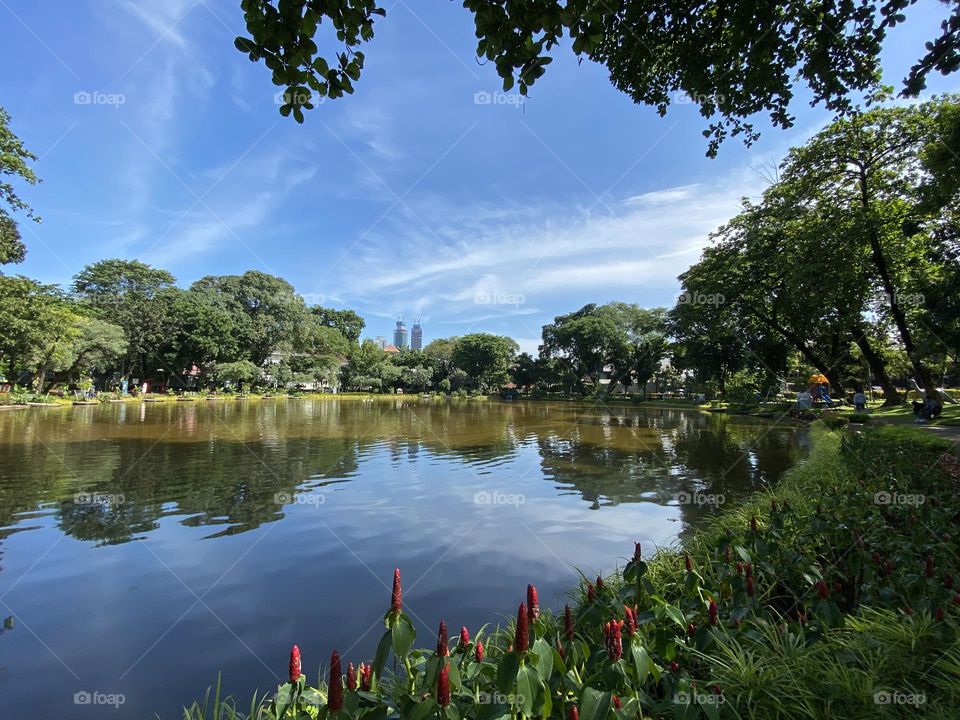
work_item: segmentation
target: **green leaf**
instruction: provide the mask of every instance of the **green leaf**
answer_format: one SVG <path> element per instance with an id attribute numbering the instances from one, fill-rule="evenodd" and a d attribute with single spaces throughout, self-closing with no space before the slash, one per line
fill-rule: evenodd
<path id="1" fill-rule="evenodd" d="M 580 720 L 605 720 L 608 714 L 611 701 L 611 692 L 603 692 L 589 687 L 585 687 L 580 699 Z"/>
<path id="2" fill-rule="evenodd" d="M 393 650 L 396 656 L 401 659 L 406 657 L 415 638 L 416 632 L 411 622 L 405 616 L 401 615 L 393 625 L 392 632 L 392 644 Z"/>
<path id="3" fill-rule="evenodd" d="M 383 635 L 378 645 L 373 663 L 373 673 L 378 680 L 382 675 L 382 671 L 384 667 L 391 648 L 392 640 L 392 633 L 388 630 Z"/>
<path id="4" fill-rule="evenodd" d="M 638 643 L 631 643 L 631 651 L 634 664 L 637 674 L 638 684 L 642 685 L 651 671 L 652 660 L 644 647 Z"/>
<path id="5" fill-rule="evenodd" d="M 529 665 L 525 664 L 519 668 L 517 679 L 517 700 L 525 715 L 529 717 L 533 714 L 533 708 L 540 686 L 540 678 L 535 669 Z"/>
<path id="6" fill-rule="evenodd" d="M 497 687 L 500 692 L 508 695 L 512 689 L 517 678 L 517 674 L 519 669 L 519 659 L 515 653 L 508 653 L 500 659 L 497 671 Z"/>
<path id="7" fill-rule="evenodd" d="M 542 638 L 534 642 L 533 653 L 537 656 L 535 665 L 537 672 L 544 682 L 548 682 L 553 670 L 553 648 Z"/>

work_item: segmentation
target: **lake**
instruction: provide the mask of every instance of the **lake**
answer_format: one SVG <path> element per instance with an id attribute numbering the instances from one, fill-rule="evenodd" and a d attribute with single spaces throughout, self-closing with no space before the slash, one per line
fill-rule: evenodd
<path id="1" fill-rule="evenodd" d="M 5 718 L 175 718 L 223 672 L 225 690 L 248 702 L 252 689 L 273 690 L 285 677 L 290 645 L 299 643 L 310 682 L 336 646 L 346 661 L 369 660 L 380 636 L 394 567 L 402 568 L 405 610 L 415 619 L 419 645 L 433 646 L 438 621 L 445 617 L 451 634 L 514 614 L 529 581 L 539 586 L 542 606 L 560 608 L 580 569 L 592 577 L 623 563 L 639 540 L 648 556 L 658 546 L 673 544 L 703 516 L 777 479 L 806 452 L 806 431 L 774 422 L 693 411 L 575 403 L 328 398 L 108 404 L 101 406 L 0 410 L 0 616 L 12 618 L 0 635 L 0 697 Z"/>

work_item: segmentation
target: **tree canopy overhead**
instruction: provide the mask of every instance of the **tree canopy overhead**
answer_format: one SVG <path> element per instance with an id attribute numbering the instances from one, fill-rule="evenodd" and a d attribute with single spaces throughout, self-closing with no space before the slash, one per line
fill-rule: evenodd
<path id="1" fill-rule="evenodd" d="M 758 136 L 750 117 L 765 112 L 775 127 L 789 127 L 794 120 L 788 108 L 799 83 L 809 88 L 812 102 L 842 116 L 854 109 L 857 94 L 873 91 L 881 85 L 880 53 L 891 29 L 903 22 L 915 0 L 787 0 L 735 3 L 718 0 L 652 0 L 610 3 L 593 0 L 463 0 L 463 6 L 474 15 L 477 43 L 476 55 L 494 65 L 506 92 L 516 86 L 524 96 L 553 60 L 550 54 L 561 42 L 569 44 L 574 54 L 606 66 L 612 84 L 637 103 L 655 107 L 662 116 L 673 102 L 693 102 L 710 122 L 704 134 L 709 140 L 708 155 L 713 156 L 727 135 L 741 136 L 748 145 Z M 288 88 L 280 112 L 303 123 L 303 111 L 314 108 L 315 97 L 335 99 L 353 92 L 366 60 L 361 45 L 373 39 L 375 22 L 387 12 L 376 0 L 241 0 L 249 37 L 237 37 L 236 48 L 270 68 L 274 84 Z M 902 94 L 912 96 L 923 90 L 930 72 L 951 73 L 960 68 L 960 5 L 942 0 L 945 15 L 940 34 L 927 43 L 902 84 Z M 324 24 L 332 29 L 328 37 L 319 37 Z M 340 49 L 335 54 L 320 44 Z"/>
<path id="2" fill-rule="evenodd" d="M 23 211 L 28 218 L 39 222 L 40 218 L 35 215 L 30 207 L 17 194 L 13 183 L 6 178 L 19 179 L 30 184 L 36 184 L 39 180 L 28 164 L 37 157 L 24 147 L 23 143 L 12 131 L 9 126 L 11 116 L 0 106 L 0 264 L 22 262 L 26 252 L 17 224 L 9 211 Z"/>

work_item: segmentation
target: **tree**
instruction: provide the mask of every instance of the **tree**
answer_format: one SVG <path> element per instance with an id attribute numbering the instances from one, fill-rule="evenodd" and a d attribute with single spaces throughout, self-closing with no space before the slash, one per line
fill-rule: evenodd
<path id="1" fill-rule="evenodd" d="M 488 390 L 493 383 L 505 381 L 510 363 L 517 350 L 517 345 L 512 339 L 487 333 L 474 333 L 460 337 L 455 344 L 452 355 L 453 364 L 466 373 L 475 389 Z"/>
<path id="2" fill-rule="evenodd" d="M 336 310 L 317 306 L 311 308 L 310 311 L 320 324 L 336 329 L 353 344 L 358 343 L 361 334 L 365 326 L 365 320 L 353 310 Z"/>
<path id="3" fill-rule="evenodd" d="M 135 260 L 110 259 L 97 262 L 84 268 L 73 280 L 72 291 L 88 312 L 123 328 L 128 345 L 125 361 L 121 370 L 122 374 L 150 375 L 158 358 L 157 352 L 169 334 L 170 307 L 175 279 L 170 273 Z"/>
<path id="4" fill-rule="evenodd" d="M 347 357 L 347 363 L 342 372 L 344 385 L 351 389 L 358 390 L 382 390 L 399 377 L 400 370 L 391 363 L 387 354 L 371 340 L 366 340 L 362 344 L 350 347 Z"/>
<path id="5" fill-rule="evenodd" d="M 260 367 L 247 360 L 240 360 L 216 365 L 213 370 L 213 376 L 216 380 L 231 382 L 241 386 L 245 383 L 250 384 L 255 384 L 261 380 L 263 373 Z"/>
<path id="6" fill-rule="evenodd" d="M 63 327 L 59 324 L 63 319 L 60 309 L 64 304 L 61 292 L 54 286 L 44 285 L 22 276 L 0 276 L 0 356 L 12 381 L 17 383 L 19 375 L 34 370 L 45 349 L 56 342 Z"/>
<path id="7" fill-rule="evenodd" d="M 40 182 L 28 163 L 37 159 L 23 144 L 10 128 L 11 116 L 0 106 L 0 264 L 17 263 L 24 259 L 26 251 L 17 224 L 11 215 L 11 211 L 23 211 L 29 219 L 40 222 L 39 218 L 14 190 L 14 184 L 1 178 L 9 177 L 18 178 L 32 185 Z"/>
<path id="8" fill-rule="evenodd" d="M 575 312 L 555 317 L 554 323 L 543 327 L 543 343 L 540 355 L 545 358 L 564 357 L 572 364 L 581 391 L 585 390 L 585 380 L 589 380 L 595 391 L 599 389 L 601 377 L 606 366 L 616 359 L 624 357 L 628 354 L 626 328 L 617 322 L 616 312 L 605 312 L 596 304 L 589 304 Z"/>
<path id="9" fill-rule="evenodd" d="M 220 295 L 235 315 L 241 356 L 261 367 L 272 352 L 291 349 L 297 329 L 306 319 L 306 309 L 301 297 L 296 294 L 291 284 L 281 278 L 258 271 L 248 271 L 242 275 L 218 276 L 207 276 L 197 281 L 191 286 L 191 290 L 212 292 Z"/>
<path id="10" fill-rule="evenodd" d="M 182 380 L 184 373 L 190 371 L 194 366 L 204 371 L 216 364 L 227 364 L 236 362 L 241 358 L 240 339 L 246 326 L 245 317 L 235 311 L 225 297 L 218 293 L 203 289 L 193 289 L 173 293 L 169 307 L 169 331 L 161 348 L 160 354 L 173 377 Z"/>
<path id="11" fill-rule="evenodd" d="M 866 0 L 812 3 L 806 0 L 760 3 L 731 3 L 720 0 L 656 0 L 610 3 L 587 0 L 464 0 L 464 7 L 474 14 L 478 57 L 490 62 L 503 80 L 504 92 L 517 85 L 523 96 L 552 62 L 551 52 L 567 37 L 574 55 L 606 66 L 612 84 L 636 102 L 654 106 L 662 116 L 674 102 L 692 102 L 711 123 L 704 133 L 710 140 L 708 155 L 714 155 L 726 135 L 742 135 L 747 145 L 757 137 L 750 117 L 765 111 L 775 127 L 790 127 L 794 120 L 788 109 L 798 80 L 806 85 L 813 104 L 823 103 L 829 111 L 847 115 L 854 107 L 851 95 L 875 89 L 880 81 L 880 55 L 889 30 L 904 21 L 911 0 Z M 365 63 L 362 44 L 373 39 L 375 22 L 387 12 L 374 0 L 347 0 L 335 3 L 318 0 L 244 0 L 243 7 L 248 37 L 237 37 L 234 45 L 254 62 L 262 61 L 271 71 L 274 84 L 287 87 L 280 113 L 303 123 L 304 110 L 313 109 L 315 97 L 336 99 L 353 92 Z M 903 94 L 914 96 L 921 91 L 930 72 L 950 73 L 960 68 L 960 8 L 945 1 L 942 33 L 932 40 L 903 83 Z M 334 58 L 320 53 L 317 36 L 325 23 L 344 47 Z"/>

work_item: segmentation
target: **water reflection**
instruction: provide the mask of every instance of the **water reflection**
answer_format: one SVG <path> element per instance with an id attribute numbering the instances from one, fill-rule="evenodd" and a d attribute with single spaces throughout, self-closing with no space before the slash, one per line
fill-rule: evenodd
<path id="1" fill-rule="evenodd" d="M 570 404 L 423 401 L 416 399 L 368 402 L 352 400 L 244 402 L 240 401 L 146 404 L 5 412 L 0 418 L 0 465 L 3 475 L 0 503 L 0 537 L 31 527 L 30 516 L 55 505 L 58 525 L 68 536 L 105 544 L 123 543 L 150 534 L 163 516 L 176 515 L 185 526 L 210 526 L 209 538 L 244 532 L 280 519 L 298 493 L 356 480 L 363 457 L 381 452 L 394 463 L 417 460 L 421 453 L 465 463 L 478 477 L 495 472 L 528 446 L 535 447 L 540 461 L 533 471 L 552 483 L 559 494 L 575 494 L 592 507 L 637 502 L 673 503 L 681 493 L 714 494 L 731 501 L 780 475 L 801 453 L 797 430 L 747 419 L 666 409 L 594 408 Z M 680 506 L 688 522 L 710 508 L 692 503 Z"/>

